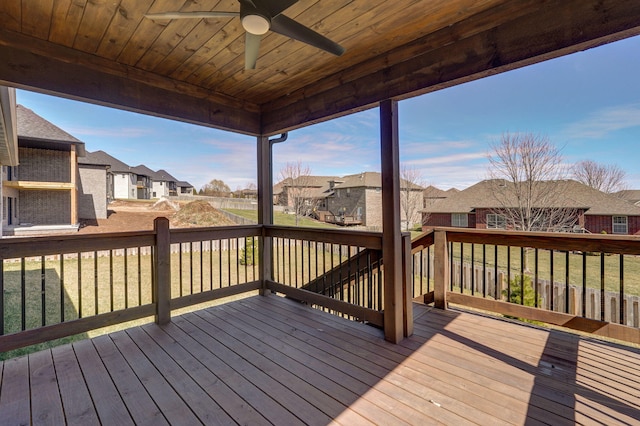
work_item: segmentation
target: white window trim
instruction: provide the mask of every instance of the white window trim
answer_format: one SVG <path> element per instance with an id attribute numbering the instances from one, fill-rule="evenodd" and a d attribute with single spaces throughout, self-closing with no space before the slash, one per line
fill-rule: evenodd
<path id="1" fill-rule="evenodd" d="M 506 229 L 506 217 L 503 215 L 493 213 L 489 213 L 486 217 L 486 223 L 487 229 Z M 498 222 L 502 222 L 505 225 L 500 227 L 498 225 L 497 227 Z M 490 226 L 491 221 L 492 222 L 496 225 L 494 226 Z M 494 216 L 493 220 L 490 219 L 491 216 Z M 498 218 L 503 218 L 499 221 Z"/>
<path id="2" fill-rule="evenodd" d="M 612 233 L 617 234 L 628 234 L 628 217 L 626 216 L 612 216 Z M 624 231 L 620 233 L 620 230 L 616 230 L 616 227 L 622 227 L 620 226 L 624 226 Z M 620 222 L 616 222 L 616 219 L 624 219 L 624 223 Z"/>

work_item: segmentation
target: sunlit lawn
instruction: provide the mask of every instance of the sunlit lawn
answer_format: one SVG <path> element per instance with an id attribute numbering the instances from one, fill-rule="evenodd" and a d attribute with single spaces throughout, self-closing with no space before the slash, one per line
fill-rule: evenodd
<path id="1" fill-rule="evenodd" d="M 318 228 L 322 228 L 345 229 L 345 228 L 311 219 L 306 217 L 299 217 L 297 225 L 295 215 L 278 212 L 274 212 L 274 224 L 284 226 L 294 226 Z M 224 209 L 227 211 L 234 214 L 257 222 L 257 210 Z"/>

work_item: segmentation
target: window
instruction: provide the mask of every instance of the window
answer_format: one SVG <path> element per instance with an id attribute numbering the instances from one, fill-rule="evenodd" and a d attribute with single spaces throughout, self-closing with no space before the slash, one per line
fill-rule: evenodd
<path id="1" fill-rule="evenodd" d="M 468 227 L 468 214 L 464 213 L 453 213 L 452 215 L 451 222 L 453 227 Z"/>
<path id="2" fill-rule="evenodd" d="M 613 216 L 612 220 L 613 222 L 613 228 L 612 230 L 614 234 L 628 234 L 628 218 L 625 216 Z"/>
<path id="3" fill-rule="evenodd" d="M 505 216 L 497 214 L 487 214 L 487 229 L 506 229 L 506 220 Z"/>

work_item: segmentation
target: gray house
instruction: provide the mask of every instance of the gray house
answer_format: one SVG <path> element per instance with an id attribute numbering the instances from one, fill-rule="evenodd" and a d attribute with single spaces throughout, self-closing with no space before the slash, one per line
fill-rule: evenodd
<path id="1" fill-rule="evenodd" d="M 93 204 L 84 206 L 86 198 L 81 196 L 78 190 L 80 175 L 78 159 L 85 156 L 85 147 L 84 143 L 26 108 L 16 105 L 19 166 L 3 166 L 3 199 L 5 207 L 3 211 L 3 226 L 6 234 L 27 234 L 32 232 L 61 231 L 76 231 L 79 225 L 80 213 L 92 208 Z M 95 191 L 89 186 L 96 184 L 101 188 L 106 186 L 105 181 L 94 181 L 86 185 L 85 193 L 89 194 Z M 90 216 L 100 215 L 94 212 Z"/>

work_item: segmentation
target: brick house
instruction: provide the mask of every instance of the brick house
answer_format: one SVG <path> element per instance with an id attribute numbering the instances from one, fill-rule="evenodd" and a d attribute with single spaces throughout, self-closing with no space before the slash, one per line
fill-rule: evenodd
<path id="1" fill-rule="evenodd" d="M 562 205 L 550 206 L 537 206 L 537 208 L 564 208 L 573 213 L 575 225 L 569 230 L 583 232 L 598 233 L 640 235 L 640 207 L 613 195 L 596 190 L 573 180 L 546 182 L 546 186 L 542 186 L 542 191 L 558 191 L 562 194 L 561 201 Z M 423 230 L 437 226 L 488 229 L 506 229 L 506 218 L 498 212 L 502 208 L 494 194 L 497 181 L 485 180 L 434 203 L 423 210 Z"/>
<path id="2" fill-rule="evenodd" d="M 16 105 L 19 166 L 3 166 L 3 198 L 5 205 L 3 212 L 3 227 L 7 234 L 20 234 L 54 229 L 58 231 L 74 231 L 78 229 L 80 216 L 79 212 L 85 210 L 80 207 L 81 200 L 78 189 L 80 174 L 77 158 L 85 156 L 85 147 L 84 143 L 26 108 Z"/>

